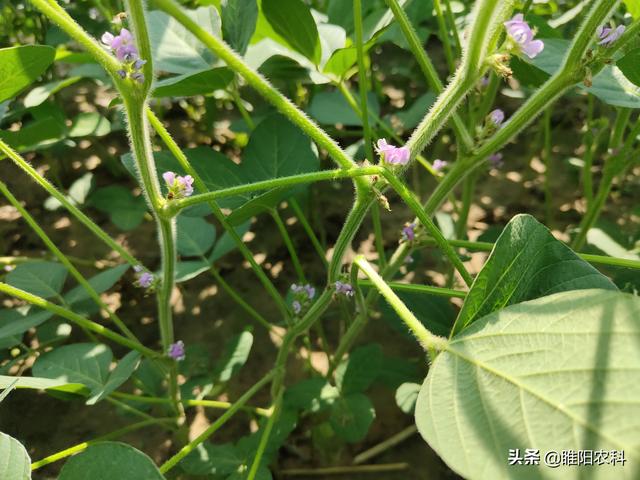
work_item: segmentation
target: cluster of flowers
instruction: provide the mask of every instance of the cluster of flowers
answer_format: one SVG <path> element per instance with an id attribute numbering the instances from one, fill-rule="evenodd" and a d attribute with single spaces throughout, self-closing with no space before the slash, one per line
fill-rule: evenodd
<path id="1" fill-rule="evenodd" d="M 620 25 L 614 28 L 612 27 L 601 26 L 596 30 L 596 34 L 598 38 L 598 45 L 602 46 L 607 47 L 611 46 L 614 42 L 622 36 L 626 29 L 625 25 Z"/>
<path id="2" fill-rule="evenodd" d="M 307 308 L 314 297 L 316 292 L 314 287 L 309 284 L 303 285 L 292 284 L 291 289 L 294 294 L 294 299 L 292 303 L 292 308 L 297 316 L 302 310 Z"/>
<path id="3" fill-rule="evenodd" d="M 194 180 L 192 176 L 188 175 L 184 176 L 179 176 L 175 173 L 167 170 L 162 176 L 168 188 L 168 199 L 176 199 L 191 196 L 194 190 L 193 185 Z"/>
<path id="4" fill-rule="evenodd" d="M 406 242 L 411 242 L 415 240 L 416 236 L 416 230 L 417 224 L 414 222 L 410 223 L 406 223 L 401 232 L 402 240 Z"/>
<path id="5" fill-rule="evenodd" d="M 396 147 L 387 143 L 386 139 L 379 139 L 376 145 L 376 151 L 380 156 L 382 161 L 390 165 L 406 165 L 410 158 L 410 151 L 408 147 Z"/>
<path id="6" fill-rule="evenodd" d="M 123 80 L 128 77 L 142 84 L 145 78 L 141 71 L 142 67 L 146 64 L 146 60 L 140 58 L 138 50 L 133 41 L 133 37 L 129 30 L 122 28 L 119 35 L 114 36 L 111 32 L 106 32 L 102 35 L 101 40 L 103 44 L 109 47 L 118 60 L 123 63 L 123 68 L 117 72 Z"/>
<path id="7" fill-rule="evenodd" d="M 185 359 L 186 355 L 185 350 L 185 346 L 183 341 L 178 340 L 180 341 L 170 344 L 169 349 L 168 347 L 167 355 L 171 358 L 176 361 L 181 361 Z"/>

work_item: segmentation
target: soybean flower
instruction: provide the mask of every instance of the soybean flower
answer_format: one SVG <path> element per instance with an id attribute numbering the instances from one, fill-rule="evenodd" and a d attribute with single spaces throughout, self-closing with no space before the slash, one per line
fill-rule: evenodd
<path id="1" fill-rule="evenodd" d="M 154 282 L 154 276 L 150 273 L 144 270 L 141 265 L 134 266 L 134 271 L 139 274 L 136 283 L 137 286 L 144 288 L 148 288 L 152 286 Z"/>
<path id="2" fill-rule="evenodd" d="M 440 159 L 436 159 L 435 161 L 434 159 L 433 166 L 432 164 L 434 170 L 439 171 L 443 170 L 448 164 L 448 162 Z"/>
<path id="3" fill-rule="evenodd" d="M 111 32 L 106 32 L 102 35 L 101 40 L 103 44 L 109 47 L 119 61 L 123 63 L 123 68 L 116 73 L 123 79 L 128 77 L 141 83 L 144 83 L 144 75 L 141 71 L 142 67 L 146 64 L 146 60 L 140 58 L 138 50 L 133 41 L 133 36 L 127 29 L 123 28 L 118 36 L 114 36 Z"/>
<path id="4" fill-rule="evenodd" d="M 187 197 L 193 194 L 193 185 L 194 179 L 190 175 L 182 176 L 177 176 L 174 172 L 168 171 L 162 174 L 162 176 L 165 181 L 169 191 L 168 194 L 168 198 L 170 199 Z"/>
<path id="5" fill-rule="evenodd" d="M 415 232 L 416 224 L 415 222 L 413 223 L 407 223 L 402 230 L 402 239 L 409 242 L 413 241 L 415 238 Z"/>
<path id="6" fill-rule="evenodd" d="M 167 352 L 168 356 L 176 361 L 180 361 L 184 360 L 186 356 L 185 351 L 185 347 L 183 342 L 179 340 L 177 342 L 170 344 Z"/>
<path id="7" fill-rule="evenodd" d="M 611 46 L 625 31 L 626 29 L 625 25 L 620 25 L 615 28 L 603 26 L 597 27 L 596 34 L 599 40 L 597 44 L 607 47 Z"/>
<path id="8" fill-rule="evenodd" d="M 410 151 L 408 147 L 396 147 L 387 143 L 386 139 L 379 139 L 376 145 L 376 151 L 380 156 L 383 162 L 393 165 L 405 165 L 408 163 L 410 156 Z"/>
<path id="9" fill-rule="evenodd" d="M 500 109 L 496 109 L 491 112 L 488 116 L 489 121 L 496 127 L 500 127 L 503 122 L 505 118 L 505 116 L 504 112 Z"/>
<path id="10" fill-rule="evenodd" d="M 534 39 L 535 34 L 526 21 L 524 21 L 524 15 L 521 13 L 514 16 L 511 20 L 504 22 L 508 34 L 515 43 L 519 50 L 530 58 L 534 58 L 543 51 L 544 47 L 543 41 Z"/>
<path id="11" fill-rule="evenodd" d="M 316 292 L 314 287 L 309 284 L 303 285 L 292 284 L 291 289 L 294 294 L 294 299 L 292 305 L 293 310 L 296 315 L 300 313 L 303 309 L 310 305 L 311 300 L 314 298 Z"/>
<path id="12" fill-rule="evenodd" d="M 352 297 L 354 295 L 355 291 L 352 285 L 351 284 L 339 281 L 336 281 L 334 285 L 336 290 L 337 295 L 338 294 L 342 294 L 348 297 Z"/>
<path id="13" fill-rule="evenodd" d="M 504 165 L 503 156 L 502 154 L 498 152 L 493 154 L 488 157 L 489 162 L 493 168 L 499 168 L 503 166 Z"/>

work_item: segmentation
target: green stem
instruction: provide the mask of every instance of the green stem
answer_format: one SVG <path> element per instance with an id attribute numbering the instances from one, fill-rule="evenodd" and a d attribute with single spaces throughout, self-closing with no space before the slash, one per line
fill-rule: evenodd
<path id="1" fill-rule="evenodd" d="M 288 201 L 294 212 L 308 236 L 313 246 L 325 267 L 328 267 L 329 264 L 325 257 L 325 251 L 315 233 L 298 202 L 293 196 Z"/>
<path id="2" fill-rule="evenodd" d="M 465 298 L 468 292 L 446 288 L 414 284 L 409 284 L 397 282 L 387 282 L 390 288 L 395 291 L 421 293 L 450 298 Z M 363 280 L 359 280 L 359 285 L 367 287 L 373 286 L 372 281 Z"/>
<path id="3" fill-rule="evenodd" d="M 383 268 L 386 266 L 387 262 L 386 256 L 384 248 L 384 239 L 382 229 L 380 214 L 380 208 L 378 204 L 374 203 L 371 209 L 371 216 L 375 238 L 375 243 L 376 249 L 378 256 L 378 262 L 381 268 Z"/>
<path id="4" fill-rule="evenodd" d="M 275 222 L 279 232 L 283 240 L 291 258 L 295 270 L 298 278 L 298 281 L 302 283 L 307 283 L 306 277 L 293 242 L 281 217 L 276 209 L 271 209 L 270 213 Z"/>
<path id="5" fill-rule="evenodd" d="M 246 480 L 254 480 L 259 470 L 264 453 L 268 445 L 269 439 L 275 423 L 280 415 L 282 407 L 284 388 L 281 388 L 272 407 L 272 413 L 268 418 L 265 425 L 250 469 Z"/>
<path id="6" fill-rule="evenodd" d="M 289 315 L 287 307 L 278 291 L 269 278 L 264 272 L 262 268 L 256 261 L 252 253 L 247 247 L 232 225 L 227 221 L 224 214 L 214 199 L 209 199 L 207 202 L 215 217 L 229 235 L 242 255 L 250 265 L 254 273 L 263 285 L 266 290 L 275 302 L 281 313 L 286 319 Z M 161 138 L 169 150 L 178 161 L 183 169 L 194 178 L 194 182 L 198 190 L 204 192 L 208 192 L 208 188 L 200 176 L 190 164 L 187 158 L 180 148 L 173 139 L 162 123 L 151 109 L 147 108 L 146 112 L 152 126 Z M 189 198 L 199 197 L 197 195 Z"/>
<path id="7" fill-rule="evenodd" d="M 89 229 L 92 233 L 120 255 L 122 258 L 132 265 L 136 265 L 140 263 L 136 258 L 131 255 L 88 217 L 75 206 L 46 179 L 39 174 L 32 166 L 10 147 L 0 139 L 0 150 L 6 155 L 34 181 L 58 201 L 78 220 Z"/>
<path id="8" fill-rule="evenodd" d="M 357 167 L 346 169 L 328 170 L 282 177 L 231 187 L 175 200 L 168 203 L 165 209 L 166 215 L 171 216 L 188 207 L 207 202 L 227 197 L 239 195 L 262 190 L 270 190 L 275 188 L 292 186 L 301 184 L 340 179 L 347 178 L 353 178 L 365 176 L 378 175 L 382 172 L 382 167 L 374 166 L 367 167 Z"/>
<path id="9" fill-rule="evenodd" d="M 543 128 L 544 142 L 543 156 L 545 167 L 544 185 L 545 205 L 545 216 L 547 225 L 551 227 L 553 220 L 553 207 L 551 187 L 552 169 L 552 149 L 551 126 L 551 118 L 552 108 L 550 107 L 545 110 L 543 117 Z"/>
<path id="10" fill-rule="evenodd" d="M 2 282 L 0 282 L 0 292 L 16 297 L 38 307 L 48 310 L 62 317 L 67 319 L 85 329 L 98 334 L 128 348 L 135 350 L 150 358 L 154 358 L 158 357 L 158 353 L 107 328 L 99 324 L 85 318 L 67 309 L 46 300 L 40 297 Z"/>
<path id="11" fill-rule="evenodd" d="M 0 190 L 14 207 L 17 209 L 23 218 L 53 254 L 67 269 L 80 285 L 84 288 L 87 293 L 94 301 L 108 316 L 120 330 L 121 332 L 131 340 L 140 344 L 139 340 L 124 323 L 102 300 L 99 295 L 91 285 L 82 275 L 69 260 L 57 247 L 36 221 L 12 194 L 8 189 L 4 183 L 0 180 Z"/>
<path id="12" fill-rule="evenodd" d="M 449 259 L 468 286 L 473 283 L 473 277 L 469 274 L 464 265 L 455 251 L 449 244 L 440 231 L 420 204 L 414 197 L 408 188 L 390 171 L 386 170 L 384 176 L 391 186 L 400 196 L 406 204 L 410 207 L 421 223 L 435 240 L 442 251 Z"/>
<path id="13" fill-rule="evenodd" d="M 223 41 L 203 29 L 184 12 L 177 3 L 172 0 L 155 0 L 155 4 L 162 10 L 167 13 L 180 23 L 232 69 L 243 77 L 248 84 L 260 94 L 279 111 L 300 128 L 322 148 L 326 150 L 331 158 L 342 168 L 349 168 L 355 166 L 354 162 L 316 123 L 311 120 L 287 98 L 277 90 L 260 74 L 249 67 L 240 56 L 236 53 Z M 356 183 L 362 187 L 366 187 L 366 181 L 356 179 Z"/>
<path id="14" fill-rule="evenodd" d="M 451 31 L 453 39 L 457 57 L 460 57 L 462 51 L 461 42 L 459 37 L 459 33 L 456 25 L 455 20 L 451 6 L 450 0 L 444 0 L 445 4 L 445 17 Z"/>
<path id="15" fill-rule="evenodd" d="M 425 351 L 441 351 L 447 346 L 447 339 L 435 335 L 425 328 L 423 324 L 418 320 L 382 278 L 372 267 L 363 256 L 359 256 L 353 261 L 369 278 L 376 288 L 416 337 Z"/>
<path id="16" fill-rule="evenodd" d="M 159 471 L 164 474 L 176 466 L 179 462 L 199 445 L 205 441 L 210 437 L 232 417 L 264 386 L 271 381 L 277 370 L 272 370 L 248 390 L 223 414 L 203 432 L 162 465 Z"/>
<path id="17" fill-rule="evenodd" d="M 368 88 L 367 70 L 365 65 L 363 41 L 362 6 L 360 0 L 353 0 L 353 7 L 355 38 L 359 80 L 360 106 L 361 116 L 364 133 L 364 144 L 366 157 L 371 164 L 375 163 L 372 146 L 372 137 L 369 123 L 368 102 L 367 98 Z"/>
<path id="18" fill-rule="evenodd" d="M 399 4 L 397 0 L 385 0 L 392 12 L 418 64 L 424 75 L 428 85 L 437 95 L 443 91 L 444 87 L 433 64 L 427 54 L 421 43 L 421 42 L 406 13 Z M 473 147 L 474 141 L 457 113 L 452 113 L 452 126 L 458 139 L 462 144 L 463 150 L 468 151 Z"/>
<path id="19" fill-rule="evenodd" d="M 436 14 L 440 35 L 441 41 L 443 44 L 445 56 L 450 73 L 455 71 L 455 60 L 447 27 L 440 0 L 434 0 L 434 7 Z"/>
<path id="20" fill-rule="evenodd" d="M 227 292 L 228 295 L 262 326 L 271 332 L 275 332 L 273 326 L 259 313 L 243 299 L 241 295 L 237 292 L 227 283 L 214 266 L 212 266 L 210 270 L 212 275 L 223 289 Z"/>
<path id="21" fill-rule="evenodd" d="M 126 0 L 126 8 L 130 20 L 129 23 L 131 25 L 136 41 L 136 45 L 140 54 L 140 58 L 144 59 L 146 62 L 142 69 L 144 76 L 144 81 L 141 89 L 136 89 L 141 98 L 145 98 L 150 90 L 153 80 L 154 71 L 153 66 L 153 60 L 151 52 L 151 48 L 146 21 L 145 16 L 145 8 L 142 0 Z"/>
<path id="22" fill-rule="evenodd" d="M 92 440 L 78 444 L 61 451 L 57 452 L 31 464 L 31 470 L 33 471 L 47 465 L 81 452 L 90 446 L 97 443 L 121 437 L 129 433 L 146 427 L 152 425 L 163 423 L 171 423 L 175 420 L 172 418 L 152 418 L 124 427 Z"/>

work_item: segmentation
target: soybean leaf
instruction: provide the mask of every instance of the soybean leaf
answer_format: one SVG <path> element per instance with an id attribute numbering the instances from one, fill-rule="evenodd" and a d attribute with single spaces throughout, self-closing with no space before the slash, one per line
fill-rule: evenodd
<path id="1" fill-rule="evenodd" d="M 129 264 L 122 264 L 104 271 L 94 276 L 87 281 L 95 291 L 99 294 L 109 290 L 122 276 L 129 268 Z M 91 298 L 82 285 L 78 285 L 64 295 L 65 302 L 72 306 Z"/>
<path id="2" fill-rule="evenodd" d="M 576 86 L 591 93 L 610 105 L 628 108 L 640 108 L 640 87 L 634 85 L 627 79 L 619 68 L 615 66 L 605 66 L 601 72 L 592 79 L 592 86 L 588 88 L 581 84 Z M 530 61 L 531 64 L 550 75 L 554 73 L 560 66 L 564 58 L 569 45 L 568 39 L 545 39 L 545 48 L 542 53 Z"/>
<path id="3" fill-rule="evenodd" d="M 93 187 L 93 173 L 88 172 L 73 182 L 69 189 L 68 194 L 64 196 L 68 201 L 74 205 L 83 204 Z M 54 197 L 48 197 L 43 206 L 48 210 L 54 211 L 63 206 L 62 203 Z"/>
<path id="4" fill-rule="evenodd" d="M 617 67 L 621 70 L 625 77 L 637 86 L 640 86 L 640 48 L 636 48 L 627 53 L 624 57 L 617 61 Z"/>
<path id="5" fill-rule="evenodd" d="M 14 97 L 44 73 L 54 60 L 55 56 L 55 49 L 49 46 L 37 45 L 27 45 L 23 46 L 0 49 L 0 102 Z"/>
<path id="6" fill-rule="evenodd" d="M 52 95 L 65 88 L 77 82 L 83 78 L 79 76 L 75 76 L 47 83 L 39 86 L 31 90 L 25 97 L 23 103 L 26 108 L 31 108 L 40 105 Z"/>
<path id="7" fill-rule="evenodd" d="M 262 11 L 267 20 L 275 32 L 283 38 L 295 50 L 301 53 L 315 64 L 319 64 L 321 57 L 321 49 L 317 26 L 309 9 L 301 0 L 262 0 Z"/>
<path id="8" fill-rule="evenodd" d="M 156 83 L 153 96 L 157 98 L 170 97 L 184 97 L 198 95 L 204 95 L 212 93 L 217 90 L 225 89 L 233 79 L 233 72 L 224 66 L 218 68 L 210 69 L 193 74 L 184 74 L 160 80 Z"/>
<path id="9" fill-rule="evenodd" d="M 287 388 L 284 394 L 284 404 L 286 408 L 301 410 L 307 412 L 318 412 L 330 406 L 335 400 L 339 396 L 339 392 L 337 388 L 329 384 L 329 382 L 323 378 L 314 378 L 304 380 Z"/>
<path id="10" fill-rule="evenodd" d="M 136 228 L 143 220 L 147 210 L 145 202 L 142 196 L 135 197 L 128 188 L 118 185 L 112 185 L 97 189 L 91 196 L 89 200 L 89 204 L 99 210 L 109 215 L 111 221 L 119 228 L 126 231 Z"/>
<path id="11" fill-rule="evenodd" d="M 104 385 L 100 391 L 93 392 L 92 396 L 85 402 L 89 405 L 94 404 L 101 400 L 114 391 L 129 379 L 129 378 L 138 367 L 140 363 L 141 355 L 137 352 L 131 351 L 120 360 L 115 368 L 110 374 Z"/>
<path id="12" fill-rule="evenodd" d="M 408 360 L 404 358 L 396 357 L 390 357 L 384 356 L 378 375 L 375 381 L 380 383 L 391 389 L 397 389 L 402 383 L 419 381 L 424 375 L 419 371 L 417 363 Z"/>
<path id="13" fill-rule="evenodd" d="M 377 344 L 373 344 L 357 348 L 352 351 L 348 358 L 342 361 L 336 370 L 335 374 L 336 384 L 340 390 L 342 395 L 366 391 L 379 374 L 383 359 L 382 348 Z"/>
<path id="14" fill-rule="evenodd" d="M 368 397 L 361 393 L 355 393 L 344 397 L 339 397 L 332 406 L 331 413 L 329 421 L 336 434 L 348 442 L 353 443 L 360 441 L 365 437 L 375 417 L 375 411 L 371 402 Z"/>
<path id="15" fill-rule="evenodd" d="M 212 267 L 208 260 L 188 260 L 186 261 L 178 261 L 176 264 L 176 282 L 180 283 L 185 282 L 194 278 L 202 273 L 207 271 Z"/>
<path id="16" fill-rule="evenodd" d="M 38 150 L 44 148 L 48 147 L 60 141 L 66 135 L 67 131 L 66 125 L 57 118 L 46 118 L 44 119 L 37 119 L 31 122 L 26 123 L 20 130 L 14 131 L 0 131 L 0 139 L 19 152 Z"/>
<path id="17" fill-rule="evenodd" d="M 23 334 L 30 329 L 40 325 L 53 316 L 52 312 L 47 311 L 34 308 L 30 308 L 25 311 L 21 309 L 4 310 L 0 310 L 0 339 L 7 339 L 10 344 L 6 346 L 12 346 L 18 343 Z"/>
<path id="18" fill-rule="evenodd" d="M 111 480 L 115 479 L 124 480 L 164 480 L 164 476 L 160 472 L 154 463 L 148 456 L 131 446 L 120 442 L 101 442 L 90 446 L 83 452 L 70 458 L 62 468 L 58 480 Z"/>
<path id="19" fill-rule="evenodd" d="M 616 290 L 615 285 L 591 265 L 577 256 L 569 247 L 554 238 L 547 228 L 538 222 L 531 215 L 517 215 L 507 225 L 495 245 L 488 260 L 474 281 L 456 321 L 453 330 L 454 336 L 477 319 L 510 305 L 564 291 L 594 288 Z"/>
<path id="20" fill-rule="evenodd" d="M 630 15 L 635 19 L 636 19 L 640 18 L 640 3 L 634 0 L 623 0 L 624 3 Z"/>
<path id="21" fill-rule="evenodd" d="M 31 377 L 22 377 L 4 376 L 0 375 L 0 389 L 5 389 L 14 384 L 15 388 L 21 388 L 41 390 L 48 390 L 85 394 L 87 393 L 87 389 L 83 384 L 77 383 L 69 383 L 64 380 L 56 380 L 47 378 Z"/>
<path id="22" fill-rule="evenodd" d="M 179 216 L 177 222 L 177 248 L 179 253 L 184 256 L 205 256 L 214 244 L 216 236 L 216 231 L 214 226 L 202 218 L 198 217 L 193 217 Z"/>
<path id="23" fill-rule="evenodd" d="M 396 391 L 395 396 L 396 403 L 400 409 L 402 411 L 407 414 L 413 414 L 418 396 L 421 388 L 421 384 L 407 382 L 400 385 Z"/>
<path id="24" fill-rule="evenodd" d="M 0 432 L 0 477 L 4 480 L 31 480 L 31 460 L 24 446 L 19 441 L 4 433 Z"/>
<path id="25" fill-rule="evenodd" d="M 238 470 L 238 467 L 243 464 L 241 455 L 233 445 L 229 444 L 215 445 L 209 442 L 204 442 L 182 460 L 180 464 L 181 468 L 188 474 L 193 475 L 229 475 Z"/>
<path id="26" fill-rule="evenodd" d="M 224 352 L 220 360 L 218 361 L 214 370 L 214 376 L 221 382 L 226 382 L 239 371 L 240 368 L 246 363 L 253 343 L 253 336 L 249 331 L 245 331 L 231 338 L 226 344 Z"/>
<path id="27" fill-rule="evenodd" d="M 506 459 L 510 449 L 536 448 L 541 452 L 568 450 L 624 450 L 627 458 L 624 474 L 620 475 L 620 466 L 604 465 L 590 471 L 589 479 L 637 478 L 640 473 L 640 402 L 638 393 L 640 364 L 640 298 L 619 292 L 593 289 L 560 293 L 511 306 L 487 315 L 453 338 L 432 364 L 420 392 L 416 407 L 416 424 L 424 439 L 455 472 L 466 478 L 511 479 L 515 478 L 582 479 L 586 470 L 565 465 L 551 470 L 543 465 L 509 465 Z"/>
<path id="28" fill-rule="evenodd" d="M 236 244 L 229 233 L 226 230 L 221 237 L 217 241 L 211 253 L 208 258 L 209 262 L 213 263 L 228 253 L 236 248 Z M 234 228 L 237 235 L 238 235 L 241 239 L 251 226 L 251 222 L 248 221 Z"/>
<path id="29" fill-rule="evenodd" d="M 111 125 L 108 119 L 96 112 L 86 112 L 78 114 L 74 119 L 69 131 L 69 136 L 73 138 L 90 136 L 101 137 L 111 133 Z"/>
<path id="30" fill-rule="evenodd" d="M 112 351 L 105 344 L 83 343 L 62 346 L 39 356 L 35 362 L 32 369 L 34 376 L 64 381 L 71 383 L 79 383 L 88 387 L 92 396 L 101 392 L 109 374 L 109 368 L 112 358 Z"/>
<path id="31" fill-rule="evenodd" d="M 150 11 L 147 16 L 149 33 L 152 49 L 152 54 L 155 70 L 178 74 L 198 73 L 204 70 L 211 69 L 215 62 L 215 57 L 197 38 L 177 21 L 163 12 L 157 11 Z M 217 37 L 221 37 L 221 26 L 218 11 L 213 7 L 202 7 L 194 10 L 184 10 L 185 14 L 206 31 Z"/>
<path id="32" fill-rule="evenodd" d="M 250 40 L 255 30 L 258 16 L 258 8 L 256 0 L 227 0 L 222 7 L 222 25 L 223 37 L 228 44 L 236 51 L 242 55 L 245 53 Z"/>
<path id="33" fill-rule="evenodd" d="M 24 263 L 19 265 L 6 276 L 6 283 L 40 297 L 49 298 L 58 296 L 65 282 L 68 273 L 66 268 L 61 263 L 42 261 Z"/>
<path id="34" fill-rule="evenodd" d="M 362 121 L 349 105 L 342 95 L 337 91 L 331 91 L 327 92 L 320 92 L 314 96 L 308 110 L 309 114 L 320 123 L 329 125 L 340 124 L 347 126 L 362 126 Z M 379 115 L 380 107 L 375 94 L 370 93 L 367 98 L 370 115 L 370 121 L 373 122 L 373 114 Z"/>

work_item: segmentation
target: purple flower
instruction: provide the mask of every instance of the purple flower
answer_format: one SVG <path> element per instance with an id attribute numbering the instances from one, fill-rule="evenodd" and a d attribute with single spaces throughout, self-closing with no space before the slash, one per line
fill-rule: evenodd
<path id="1" fill-rule="evenodd" d="M 187 197 L 193 194 L 193 184 L 194 180 L 192 176 L 188 175 L 184 176 L 177 176 L 174 172 L 168 171 L 163 173 L 162 177 L 164 179 L 169 191 L 169 198 L 178 198 Z M 142 77 L 143 82 L 144 77 Z"/>
<path id="2" fill-rule="evenodd" d="M 598 44 L 607 47 L 611 46 L 621 35 L 625 32 L 626 28 L 624 25 L 620 25 L 614 29 L 614 28 L 603 26 L 597 27 L 596 34 L 599 40 Z"/>
<path id="3" fill-rule="evenodd" d="M 336 281 L 335 284 L 336 293 L 338 294 L 342 294 L 348 297 L 352 297 L 355 293 L 355 291 L 352 285 L 348 283 L 340 282 L 342 281 Z"/>
<path id="4" fill-rule="evenodd" d="M 302 308 L 301 304 L 299 301 L 295 300 L 292 303 L 292 307 L 294 311 L 295 314 L 299 314 L 301 312 Z"/>
<path id="5" fill-rule="evenodd" d="M 114 50 L 116 56 L 120 61 L 129 63 L 132 62 L 136 62 L 138 59 L 138 51 L 135 45 L 129 44 L 125 44 L 119 48 Z"/>
<path id="6" fill-rule="evenodd" d="M 504 22 L 508 34 L 518 46 L 521 51 L 530 58 L 533 58 L 543 51 L 544 47 L 544 43 L 540 40 L 534 40 L 534 33 L 526 21 L 524 21 L 524 15 L 521 13 L 514 16 L 511 20 Z"/>
<path id="7" fill-rule="evenodd" d="M 434 159 L 433 166 L 432 164 L 434 170 L 439 171 L 443 170 L 448 164 L 448 163 L 449 162 L 438 159 L 436 159 L 435 161 Z"/>
<path id="8" fill-rule="evenodd" d="M 491 112 L 488 116 L 489 121 L 495 126 L 498 127 L 502 124 L 505 118 L 505 112 L 500 109 L 496 109 Z"/>
<path id="9" fill-rule="evenodd" d="M 493 154 L 488 157 L 489 162 L 493 168 L 499 168 L 503 166 L 504 165 L 503 156 L 502 154 L 498 152 Z"/>
<path id="10" fill-rule="evenodd" d="M 153 284 L 155 279 L 154 275 L 145 270 L 141 265 L 134 265 L 134 271 L 138 274 L 137 277 L 136 285 L 143 288 L 150 288 Z"/>
<path id="11" fill-rule="evenodd" d="M 405 224 L 404 228 L 402 230 L 402 236 L 403 240 L 408 241 L 413 241 L 415 238 L 415 233 L 416 223 L 407 223 L 409 224 Z"/>
<path id="12" fill-rule="evenodd" d="M 179 340 L 177 342 L 170 344 L 167 352 L 168 356 L 176 361 L 180 361 L 184 360 L 186 355 L 185 352 L 185 347 L 183 342 Z"/>
<path id="13" fill-rule="evenodd" d="M 119 61 L 123 63 L 124 68 L 117 71 L 117 74 L 123 79 L 128 77 L 138 82 L 143 83 L 145 78 L 143 73 L 139 70 L 145 65 L 146 60 L 140 59 L 138 50 L 134 43 L 133 35 L 124 27 L 116 37 L 111 32 L 106 32 L 102 35 L 101 40 L 104 45 L 108 46 Z"/>
<path id="14" fill-rule="evenodd" d="M 405 165 L 408 163 L 410 156 L 410 151 L 408 147 L 396 147 L 387 143 L 385 139 L 379 139 L 376 145 L 376 151 L 381 157 L 384 162 L 393 165 Z"/>

